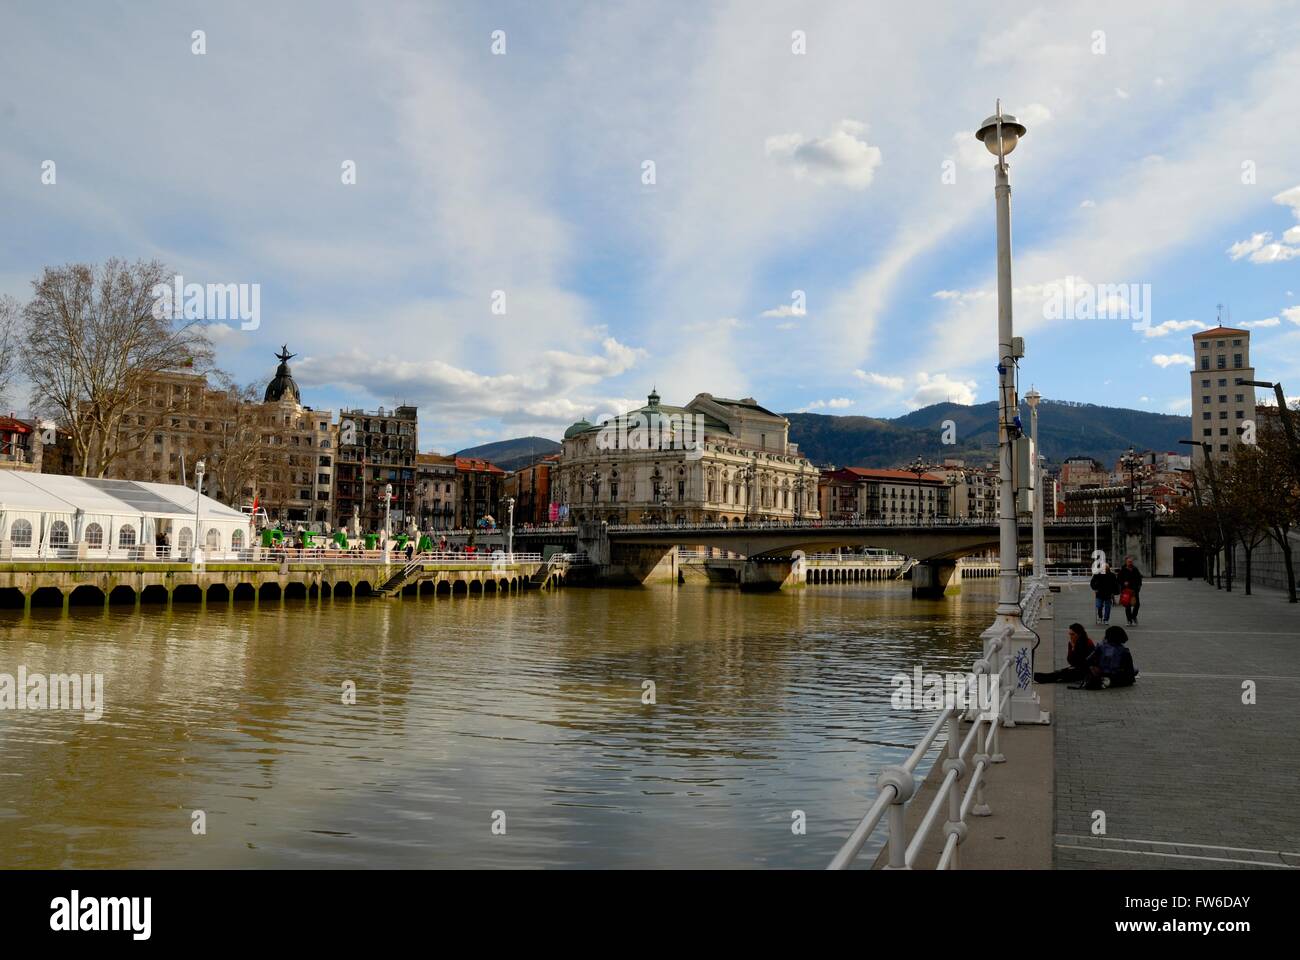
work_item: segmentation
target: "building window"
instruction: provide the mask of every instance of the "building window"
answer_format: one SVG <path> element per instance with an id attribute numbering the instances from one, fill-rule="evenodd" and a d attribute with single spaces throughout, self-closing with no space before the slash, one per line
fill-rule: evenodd
<path id="1" fill-rule="evenodd" d="M 1202 356 L 1201 359 L 1201 369 L 1206 370 L 1210 369 L 1208 356 Z"/>
<path id="2" fill-rule="evenodd" d="M 1235 412 L 1235 419 L 1244 419 L 1244 411 L 1239 410 Z"/>
<path id="3" fill-rule="evenodd" d="M 18 519 L 13 524 L 11 528 L 11 538 L 13 546 L 25 548 L 30 547 L 32 543 L 32 525 L 27 519 Z"/>
<path id="4" fill-rule="evenodd" d="M 1212 428 L 1203 428 L 1203 436 L 1207 437 L 1212 436 Z"/>
<path id="5" fill-rule="evenodd" d="M 1218 369 L 1226 369 L 1226 355 L 1218 355 L 1216 358 L 1216 365 Z"/>
<path id="6" fill-rule="evenodd" d="M 124 524 L 119 529 L 119 537 L 118 544 L 119 548 L 129 548 L 134 546 L 136 542 L 136 533 L 134 527 L 130 524 Z"/>
<path id="7" fill-rule="evenodd" d="M 70 541 L 69 528 L 65 521 L 60 520 L 54 522 L 51 528 L 50 541 L 52 547 L 59 548 L 63 548 L 68 546 Z"/>
<path id="8" fill-rule="evenodd" d="M 1244 394 L 1234 394 L 1234 401 L 1238 403 L 1244 402 Z"/>
<path id="9" fill-rule="evenodd" d="M 244 546 L 244 530 L 236 529 L 231 536 L 231 549 L 235 551 L 242 550 Z"/>
<path id="10" fill-rule="evenodd" d="M 103 530 L 99 523 L 90 523 L 85 530 L 85 539 L 87 544 L 90 549 L 100 549 L 103 545 Z"/>
<path id="11" fill-rule="evenodd" d="M 1241 368 L 1243 365 L 1242 354 L 1234 354 L 1233 363 L 1234 368 Z"/>
<path id="12" fill-rule="evenodd" d="M 1243 340 L 1239 339 L 1234 339 L 1231 344 L 1235 347 L 1241 346 Z"/>
<path id="13" fill-rule="evenodd" d="M 1207 395 L 1203 395 L 1202 400 L 1202 404 L 1206 404 L 1210 403 L 1210 397 Z"/>

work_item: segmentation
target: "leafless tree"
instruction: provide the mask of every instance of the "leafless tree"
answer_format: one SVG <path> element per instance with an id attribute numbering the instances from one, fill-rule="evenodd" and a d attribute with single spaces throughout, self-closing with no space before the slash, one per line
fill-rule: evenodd
<path id="1" fill-rule="evenodd" d="M 167 412 L 165 407 L 154 423 L 138 424 L 134 433 L 123 430 L 124 418 L 140 406 L 157 373 L 172 371 L 203 373 L 210 367 L 214 350 L 197 321 L 176 321 L 155 309 L 155 287 L 171 283 L 171 272 L 157 261 L 128 262 L 114 257 L 100 266 L 77 263 L 46 269 L 33 283 L 33 298 L 23 310 L 22 368 L 32 386 L 32 411 L 54 418 L 68 434 L 81 475 L 103 477 L 116 460 L 135 451 Z"/>
<path id="2" fill-rule="evenodd" d="M 11 383 L 15 368 L 15 347 L 21 332 L 21 319 L 22 309 L 20 303 L 14 298 L 8 295 L 0 295 L 0 404 L 7 402 L 7 391 Z"/>

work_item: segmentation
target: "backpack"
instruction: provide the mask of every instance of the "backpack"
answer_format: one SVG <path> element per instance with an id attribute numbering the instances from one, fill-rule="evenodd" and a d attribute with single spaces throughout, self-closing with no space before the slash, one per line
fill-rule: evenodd
<path id="1" fill-rule="evenodd" d="M 1124 672 L 1124 648 L 1121 644 L 1103 643 L 1099 650 L 1098 665 L 1104 676 L 1115 676 Z"/>

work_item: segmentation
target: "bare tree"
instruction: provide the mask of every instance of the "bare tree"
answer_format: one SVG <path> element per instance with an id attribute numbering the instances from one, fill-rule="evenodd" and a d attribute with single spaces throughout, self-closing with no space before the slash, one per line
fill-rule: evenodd
<path id="1" fill-rule="evenodd" d="M 0 295 L 0 404 L 5 403 L 7 399 L 7 391 L 11 383 L 15 368 L 14 358 L 16 341 L 20 334 L 22 307 L 16 299 L 8 295 Z"/>
<path id="2" fill-rule="evenodd" d="M 1268 472 L 1270 468 L 1267 458 L 1256 445 L 1242 443 L 1235 446 L 1232 458 L 1220 482 L 1224 495 L 1226 512 L 1232 517 L 1231 524 L 1245 557 L 1245 594 L 1252 594 L 1253 552 L 1269 538 L 1269 510 L 1267 499 L 1272 493 L 1272 482 Z"/>
<path id="3" fill-rule="evenodd" d="M 240 386 L 227 374 L 217 371 L 214 376 L 224 397 L 215 413 L 213 431 L 205 437 L 204 449 L 196 452 L 205 458 L 214 496 L 233 507 L 239 508 L 247 496 L 246 491 L 257 491 L 259 481 L 264 472 L 268 453 L 262 429 L 261 410 L 257 387 L 252 384 Z"/>
<path id="4" fill-rule="evenodd" d="M 172 371 L 203 373 L 211 366 L 213 349 L 198 321 L 177 322 L 156 307 L 155 288 L 171 283 L 170 271 L 157 261 L 129 263 L 114 257 L 99 267 L 84 263 L 46 269 L 33 283 L 34 296 L 24 309 L 23 370 L 32 385 L 32 407 L 35 412 L 53 417 L 68 434 L 81 475 L 103 477 L 117 459 L 139 449 L 151 427 L 158 426 L 168 409 L 132 434 L 122 431 L 125 416 L 139 408 L 156 374 Z"/>

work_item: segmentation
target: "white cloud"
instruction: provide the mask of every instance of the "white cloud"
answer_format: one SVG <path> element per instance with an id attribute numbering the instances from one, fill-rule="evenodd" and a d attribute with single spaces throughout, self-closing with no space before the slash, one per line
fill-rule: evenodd
<path id="1" fill-rule="evenodd" d="M 1242 327 L 1249 328 L 1263 328 L 1280 326 L 1281 322 L 1278 317 L 1271 317 L 1255 321 L 1248 321 L 1241 324 Z"/>
<path id="2" fill-rule="evenodd" d="M 1079 204 L 1080 208 L 1095 208 L 1096 204 L 1094 200 L 1089 199 L 1085 199 Z"/>
<path id="3" fill-rule="evenodd" d="M 1271 232 L 1254 233 L 1249 240 L 1236 242 L 1227 251 L 1231 259 L 1235 261 L 1254 253 L 1258 251 L 1271 240 L 1272 236 Z"/>
<path id="4" fill-rule="evenodd" d="M 768 156 L 790 168 L 797 180 L 807 179 L 818 184 L 839 184 L 860 190 L 870 185 L 882 158 L 881 150 L 865 141 L 866 123 L 847 119 L 840 121 L 828 137 L 809 138 L 798 132 L 767 137 L 764 148 Z"/>
<path id="5" fill-rule="evenodd" d="M 1148 327 L 1145 331 L 1145 336 L 1149 338 L 1166 336 L 1171 333 L 1187 330 L 1199 330 L 1208 329 L 1208 325 L 1197 320 L 1176 321 L 1170 320 Z"/>
<path id="6" fill-rule="evenodd" d="M 911 402 L 919 407 L 948 401 L 964 405 L 971 405 L 975 403 L 976 380 L 954 380 L 944 373 L 931 375 L 924 372 L 917 372 L 916 377 L 917 387 L 911 398 Z"/>
<path id="7" fill-rule="evenodd" d="M 1300 305 L 1282 309 L 1281 313 L 1287 320 L 1295 324 L 1300 325 Z"/>
<path id="8" fill-rule="evenodd" d="M 775 318 L 798 317 L 806 315 L 806 310 L 798 310 L 789 304 L 783 304 L 775 308 L 768 310 L 762 312 L 761 316 Z"/>
<path id="9" fill-rule="evenodd" d="M 1189 367 L 1194 367 L 1194 359 L 1190 356 L 1182 354 L 1157 354 L 1152 357 L 1152 361 L 1157 365 L 1164 368 L 1174 365 L 1185 365 Z"/>
<path id="10" fill-rule="evenodd" d="M 1121 88 L 1115 88 L 1115 93 L 1116 97 L 1123 100 L 1127 100 L 1129 98 L 1129 94 Z"/>
<path id="11" fill-rule="evenodd" d="M 805 407 L 803 412 L 816 409 L 843 409 L 852 406 L 854 401 L 848 398 L 834 398 L 826 400 L 819 400 L 811 402 Z"/>
<path id="12" fill-rule="evenodd" d="M 869 372 L 858 369 L 853 371 L 853 375 L 858 379 L 866 383 L 896 391 L 903 390 L 906 380 L 901 376 L 888 376 L 873 372 Z"/>

